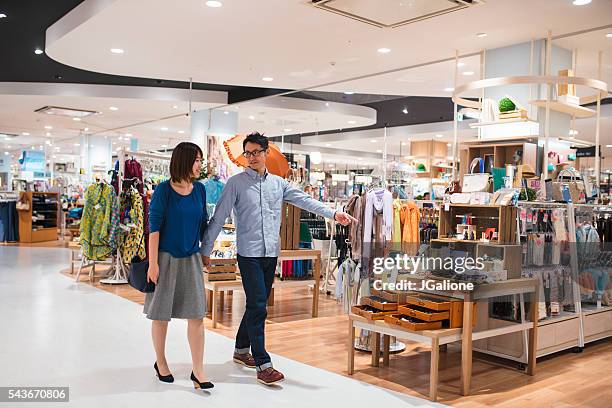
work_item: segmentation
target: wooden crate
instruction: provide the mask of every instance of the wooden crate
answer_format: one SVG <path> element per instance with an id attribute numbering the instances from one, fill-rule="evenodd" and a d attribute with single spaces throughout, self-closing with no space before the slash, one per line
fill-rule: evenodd
<path id="1" fill-rule="evenodd" d="M 386 298 L 384 303 L 371 297 L 365 297 L 361 299 L 363 305 L 368 305 L 382 311 L 397 311 L 399 305 L 396 302 L 386 301 Z"/>
<path id="2" fill-rule="evenodd" d="M 448 319 L 450 328 L 461 328 L 463 324 L 463 313 L 464 301 L 462 300 L 438 295 L 417 293 L 409 295 L 406 299 L 408 305 L 412 305 L 435 312 L 448 312 L 449 316 Z M 475 327 L 477 320 L 477 309 L 474 302 L 473 315 L 473 324 Z"/>
<path id="3" fill-rule="evenodd" d="M 402 320 L 405 316 L 401 314 L 393 314 L 384 317 L 385 323 L 392 325 L 396 325 L 401 327 L 412 331 L 431 330 L 437 330 L 442 328 L 442 321 L 435 321 L 431 322 L 421 321 L 417 319 L 411 318 L 417 321 L 408 321 Z"/>
<path id="4" fill-rule="evenodd" d="M 352 306 L 351 311 L 355 314 L 361 316 L 370 320 L 383 320 L 385 316 L 397 313 L 397 311 L 384 311 L 376 310 L 378 311 L 364 310 L 370 306 L 364 305 L 355 305 L 357 306 Z"/>
<path id="5" fill-rule="evenodd" d="M 206 276 L 209 282 L 210 281 L 234 281 L 238 278 L 237 277 L 235 272 L 227 273 L 208 273 L 207 271 Z"/>
<path id="6" fill-rule="evenodd" d="M 442 321 L 450 319 L 450 312 L 448 311 L 436 312 L 428 309 L 413 305 L 408 305 L 404 306 L 398 306 L 398 312 L 404 315 L 416 318 L 420 320 L 429 322 L 436 321 Z"/>

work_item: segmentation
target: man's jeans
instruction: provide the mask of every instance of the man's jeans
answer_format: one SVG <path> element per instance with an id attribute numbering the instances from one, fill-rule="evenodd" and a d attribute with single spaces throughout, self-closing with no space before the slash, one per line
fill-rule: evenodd
<path id="1" fill-rule="evenodd" d="M 267 304 L 271 291 L 277 264 L 277 257 L 243 257 L 238 254 L 237 258 L 243 285 L 246 296 L 246 309 L 236 336 L 236 353 L 245 354 L 249 352 L 249 348 L 255 360 L 258 372 L 272 366 L 271 359 L 265 348 L 265 322 L 267 315 Z"/>

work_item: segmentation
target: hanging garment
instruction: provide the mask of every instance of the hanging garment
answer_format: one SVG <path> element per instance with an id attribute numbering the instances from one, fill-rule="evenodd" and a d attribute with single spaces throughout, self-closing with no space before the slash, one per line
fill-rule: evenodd
<path id="1" fill-rule="evenodd" d="M 0 203 L 0 242 L 15 242 L 19 241 L 19 219 L 16 207 L 17 201 L 4 201 Z"/>
<path id="2" fill-rule="evenodd" d="M 144 213 L 142 197 L 136 190 L 132 189 L 121 194 L 121 213 L 126 215 L 125 220 L 130 222 L 124 222 L 119 236 L 119 246 L 122 257 L 124 263 L 131 263 L 133 258 L 137 257 L 142 260 L 146 259 L 145 239 L 144 228 Z"/>
<path id="3" fill-rule="evenodd" d="M 402 237 L 401 218 L 400 214 L 401 212 L 402 203 L 398 198 L 393 201 L 393 229 L 392 240 L 394 243 L 398 243 L 402 241 Z"/>
<path id="4" fill-rule="evenodd" d="M 212 204 L 216 205 L 221 196 L 222 191 L 225 185 L 218 177 L 212 177 L 207 180 L 204 184 L 206 191 L 207 204 Z"/>
<path id="5" fill-rule="evenodd" d="M 392 194 L 388 191 L 384 189 L 373 189 L 366 194 L 366 205 L 364 215 L 364 223 L 363 242 L 386 242 L 391 241 L 392 237 L 393 217 L 393 201 Z M 379 236 L 373 236 L 375 211 L 382 214 L 382 227 Z"/>
<path id="6" fill-rule="evenodd" d="M 405 253 L 410 254 L 416 254 L 420 240 L 419 226 L 420 224 L 420 212 L 418 206 L 414 201 L 403 204 L 400 215 L 402 224 L 402 247 Z"/>
<path id="7" fill-rule="evenodd" d="M 142 167 L 140 163 L 136 160 L 132 158 L 125 161 L 124 168 L 124 180 L 134 179 L 134 178 L 138 180 L 138 183 L 136 183 L 136 187 L 140 194 L 144 194 L 143 185 L 144 185 L 143 180 L 143 176 Z"/>
<path id="8" fill-rule="evenodd" d="M 359 259 L 361 255 L 362 238 L 363 236 L 362 232 L 363 228 L 362 203 L 361 196 L 357 195 L 350 196 L 350 198 L 345 208 L 346 212 L 358 220 L 358 223 L 352 223 L 349 228 L 349 242 L 351 247 L 352 259 Z"/>
<path id="9" fill-rule="evenodd" d="M 86 191 L 85 196 L 86 201 L 83 211 L 83 215 L 80 226 L 80 241 L 82 246 L 83 256 L 91 260 L 103 260 L 108 258 L 117 247 L 116 238 L 119 225 L 119 204 L 113 187 L 105 183 L 97 183 L 89 186 Z"/>

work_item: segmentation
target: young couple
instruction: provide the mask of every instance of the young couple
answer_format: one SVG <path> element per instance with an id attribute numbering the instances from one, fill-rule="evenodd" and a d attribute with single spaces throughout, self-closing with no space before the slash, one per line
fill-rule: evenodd
<path id="1" fill-rule="evenodd" d="M 236 336 L 233 361 L 257 371 L 257 380 L 266 385 L 276 384 L 284 379 L 283 374 L 274 368 L 265 347 L 265 320 L 267 316 L 267 303 L 274 278 L 280 248 L 279 241 L 282 203 L 287 202 L 303 209 L 346 225 L 357 221 L 346 213 L 333 210 L 294 187 L 282 178 L 267 172 L 268 138 L 258 133 L 251 133 L 243 141 L 243 154 L 250 165 L 245 171 L 230 178 L 224 188 L 213 217 L 209 223 L 205 208 L 206 198 L 204 186 L 194 181 L 200 173 L 203 155 L 201 149 L 193 143 L 182 142 L 173 151 L 170 167 L 171 179 L 160 184 L 153 194 L 149 217 L 150 226 L 148 279 L 156 283 L 155 291 L 146 295 L 144 312 L 152 321 L 152 336 L 156 357 L 154 368 L 161 382 L 174 382 L 165 354 L 165 342 L 168 324 L 171 318 L 188 319 L 188 335 L 193 367 L 191 378 L 196 388 L 208 389 L 214 386 L 208 379 L 204 369 L 204 319 L 206 307 L 202 265 L 209 265 L 214 242 L 231 210 L 235 215 L 237 240 L 238 262 L 246 298 L 246 309 Z"/>

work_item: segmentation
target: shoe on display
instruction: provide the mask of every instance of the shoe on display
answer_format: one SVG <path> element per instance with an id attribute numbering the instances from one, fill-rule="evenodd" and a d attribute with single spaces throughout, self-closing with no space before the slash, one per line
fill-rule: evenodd
<path id="1" fill-rule="evenodd" d="M 278 383 L 284 381 L 284 375 L 278 371 L 271 367 L 268 368 L 257 373 L 257 381 L 265 385 L 270 386 Z"/>
<path id="2" fill-rule="evenodd" d="M 249 353 L 242 354 L 234 353 L 233 358 L 233 360 L 235 363 L 243 365 L 249 368 L 256 368 L 256 364 L 254 359 L 252 355 Z"/>

